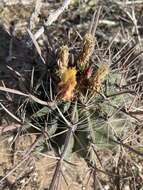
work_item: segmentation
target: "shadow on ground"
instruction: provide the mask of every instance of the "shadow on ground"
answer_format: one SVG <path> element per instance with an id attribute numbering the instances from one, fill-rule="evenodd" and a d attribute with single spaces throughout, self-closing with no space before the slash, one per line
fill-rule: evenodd
<path id="1" fill-rule="evenodd" d="M 26 47 L 24 40 L 16 38 L 17 37 L 12 36 L 7 32 L 5 30 L 3 26 L 0 26 L 0 71 L 0 82 L 2 86 L 2 83 L 6 85 L 6 87 L 13 88 L 17 88 L 19 84 L 19 81 L 25 78 L 26 74 L 29 72 L 31 72 L 32 66 L 34 59 L 34 52 Z M 27 37 L 25 36 L 21 37 L 24 39 Z"/>

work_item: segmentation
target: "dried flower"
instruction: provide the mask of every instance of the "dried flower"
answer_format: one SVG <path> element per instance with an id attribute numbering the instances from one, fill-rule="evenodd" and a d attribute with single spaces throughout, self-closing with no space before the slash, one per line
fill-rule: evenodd
<path id="1" fill-rule="evenodd" d="M 60 91 L 59 95 L 59 99 L 63 99 L 61 100 L 67 101 L 71 100 L 73 96 L 73 92 L 75 88 L 77 83 L 76 79 L 76 75 L 77 71 L 75 68 L 70 68 L 66 70 L 62 73 L 61 78 L 61 82 L 59 84 L 59 89 Z"/>
<path id="2" fill-rule="evenodd" d="M 104 80 L 106 76 L 109 72 L 109 68 L 107 64 L 102 64 L 98 69 L 94 77 L 92 77 L 91 82 L 91 87 L 94 91 L 99 92 L 101 87 L 102 83 Z"/>
<path id="3" fill-rule="evenodd" d="M 87 62 L 88 63 L 90 58 L 93 53 L 95 44 L 95 38 L 92 34 L 88 33 L 84 36 L 83 43 L 83 49 L 78 59 L 78 62 L 77 63 L 79 67 L 84 68 L 87 66 Z"/>
<path id="4" fill-rule="evenodd" d="M 61 75 L 66 69 L 67 69 L 69 60 L 69 50 L 68 46 L 62 46 L 60 49 L 58 63 L 59 67 L 59 71 Z"/>
<path id="5" fill-rule="evenodd" d="M 89 67 L 85 68 L 80 76 L 79 83 L 79 85 L 78 85 L 81 92 L 84 94 L 87 92 L 87 89 L 90 85 L 90 79 L 93 71 L 92 67 Z"/>
<path id="6" fill-rule="evenodd" d="M 84 77 L 86 77 L 88 80 L 91 76 L 93 71 L 92 67 L 89 67 L 85 69 L 83 73 Z"/>

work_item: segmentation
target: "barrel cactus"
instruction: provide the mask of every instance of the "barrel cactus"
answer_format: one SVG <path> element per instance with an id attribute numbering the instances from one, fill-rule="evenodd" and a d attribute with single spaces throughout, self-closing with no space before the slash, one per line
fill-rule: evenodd
<path id="1" fill-rule="evenodd" d="M 72 157 L 72 153 L 76 152 L 85 159 L 89 166 L 95 167 L 96 165 L 95 152 L 99 150 L 109 149 L 114 152 L 119 143 L 123 145 L 122 141 L 128 137 L 128 133 L 135 130 L 136 126 L 137 118 L 131 113 L 132 107 L 136 93 L 136 89 L 131 90 L 128 80 L 129 75 L 128 74 L 127 69 L 133 66 L 133 64 L 136 58 L 134 58 L 132 48 L 130 48 L 124 56 L 124 46 L 119 55 L 114 55 L 110 54 L 110 58 L 106 55 L 110 49 L 100 55 L 103 55 L 97 59 L 95 64 L 92 59 L 94 53 L 96 55 L 96 47 L 95 28 L 92 29 L 94 23 L 92 20 L 92 26 L 83 38 L 81 52 L 75 55 L 74 63 L 70 64 L 70 51 L 68 45 L 61 46 L 58 52 L 56 62 L 49 69 L 44 71 L 43 79 L 43 85 L 48 92 L 44 92 L 48 98 L 49 104 L 41 107 L 31 116 L 31 122 L 40 123 L 46 119 L 47 123 L 46 132 L 50 147 L 57 151 L 57 153 L 60 157 L 57 163 L 55 171 L 50 187 L 51 190 L 55 187 L 58 177 L 61 173 L 64 162 L 70 162 Z M 125 61 L 132 56 L 131 61 L 127 62 Z M 37 87 L 37 92 L 41 92 L 39 87 Z M 40 94 L 39 98 L 43 98 Z M 44 124 L 40 124 L 41 128 Z"/>

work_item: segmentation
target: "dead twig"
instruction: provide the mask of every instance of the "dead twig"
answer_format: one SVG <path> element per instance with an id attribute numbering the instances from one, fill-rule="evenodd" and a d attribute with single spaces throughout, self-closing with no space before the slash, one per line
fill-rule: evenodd
<path id="1" fill-rule="evenodd" d="M 67 9 L 71 1 L 72 0 L 64 0 L 64 1 L 61 7 L 60 7 L 55 11 L 50 13 L 48 17 L 46 22 L 45 23 L 46 28 L 48 26 L 49 26 L 58 19 L 59 16 L 63 13 L 65 9 Z M 44 26 L 43 26 L 34 34 L 35 40 L 37 40 L 44 32 Z"/>
<path id="2" fill-rule="evenodd" d="M 36 23 L 39 22 L 39 15 L 41 10 L 42 4 L 42 0 L 36 0 L 36 3 L 34 12 L 32 14 L 30 20 L 30 24 L 29 22 L 30 26 L 31 31 L 34 27 L 35 28 Z"/>

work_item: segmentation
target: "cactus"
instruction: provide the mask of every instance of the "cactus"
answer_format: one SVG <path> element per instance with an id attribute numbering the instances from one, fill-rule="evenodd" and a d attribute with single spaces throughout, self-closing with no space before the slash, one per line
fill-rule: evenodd
<path id="1" fill-rule="evenodd" d="M 95 67 L 92 63 L 91 58 L 94 50 L 96 54 L 96 47 L 95 49 L 96 42 L 94 33 L 88 31 L 83 38 L 83 46 L 80 53 L 72 66 L 71 66 L 69 57 L 70 55 L 69 49 L 67 45 L 60 47 L 57 59 L 56 66 L 53 64 L 54 69 L 50 70 L 54 73 L 50 75 L 51 79 L 55 85 L 55 88 L 51 87 L 53 89 L 54 107 L 43 107 L 31 116 L 34 120 L 48 117 L 47 122 L 47 132 L 50 134 L 51 144 L 56 151 L 60 158 L 57 162 L 56 168 L 49 188 L 50 190 L 54 189 L 58 180 L 61 175 L 61 171 L 66 164 L 66 162 L 70 162 L 73 152 L 77 151 L 80 156 L 84 157 L 89 166 L 96 167 L 96 159 L 95 150 L 110 149 L 114 151 L 117 145 L 117 140 L 126 138 L 129 131 L 135 128 L 135 119 L 125 109 L 125 104 L 127 108 L 131 105 L 134 98 L 130 93 L 120 93 L 121 91 L 125 91 L 124 86 L 127 86 L 127 81 L 122 73 L 124 70 L 124 59 L 117 60 L 117 66 L 110 66 L 109 63 L 103 61 Z M 43 79 L 45 87 L 47 80 Z M 47 93 L 52 89 L 48 88 Z M 95 32 L 95 29 L 90 30 Z M 54 134 L 57 137 L 53 138 Z M 120 83 L 122 78 L 122 84 Z"/>
<path id="2" fill-rule="evenodd" d="M 95 46 L 95 39 L 94 34 L 88 32 L 83 39 L 83 46 L 82 50 L 74 64 L 71 68 L 68 64 L 69 60 L 68 58 L 69 54 L 67 45 L 60 48 L 61 50 L 58 59 L 59 69 L 56 73 L 60 73 L 59 78 L 59 82 L 57 83 L 59 91 L 57 95 L 57 114 L 60 116 L 56 119 L 61 119 L 63 124 L 63 130 L 67 130 L 66 134 L 62 137 L 61 135 L 57 138 L 64 138 L 64 141 L 61 146 L 60 159 L 57 163 L 56 167 L 50 187 L 50 190 L 55 188 L 58 179 L 61 174 L 61 171 L 64 165 L 64 161 L 70 161 L 71 156 L 73 151 L 77 151 L 80 156 L 84 157 L 88 164 L 96 167 L 95 150 L 106 149 L 111 149 L 114 151 L 117 145 L 115 140 L 117 139 L 127 138 L 126 133 L 135 127 L 134 120 L 124 109 L 123 100 L 129 105 L 133 101 L 133 97 L 129 93 L 124 93 L 120 95 L 116 95 L 112 97 L 112 95 L 120 92 L 119 83 L 122 77 L 122 73 L 120 74 L 117 69 L 114 73 L 110 67 L 109 63 L 105 63 L 101 64 L 94 68 L 91 63 L 90 59 L 93 53 Z M 67 106 L 67 102 L 70 103 L 68 107 L 64 113 L 63 111 L 64 105 Z M 124 86 L 126 83 L 124 79 Z"/>

